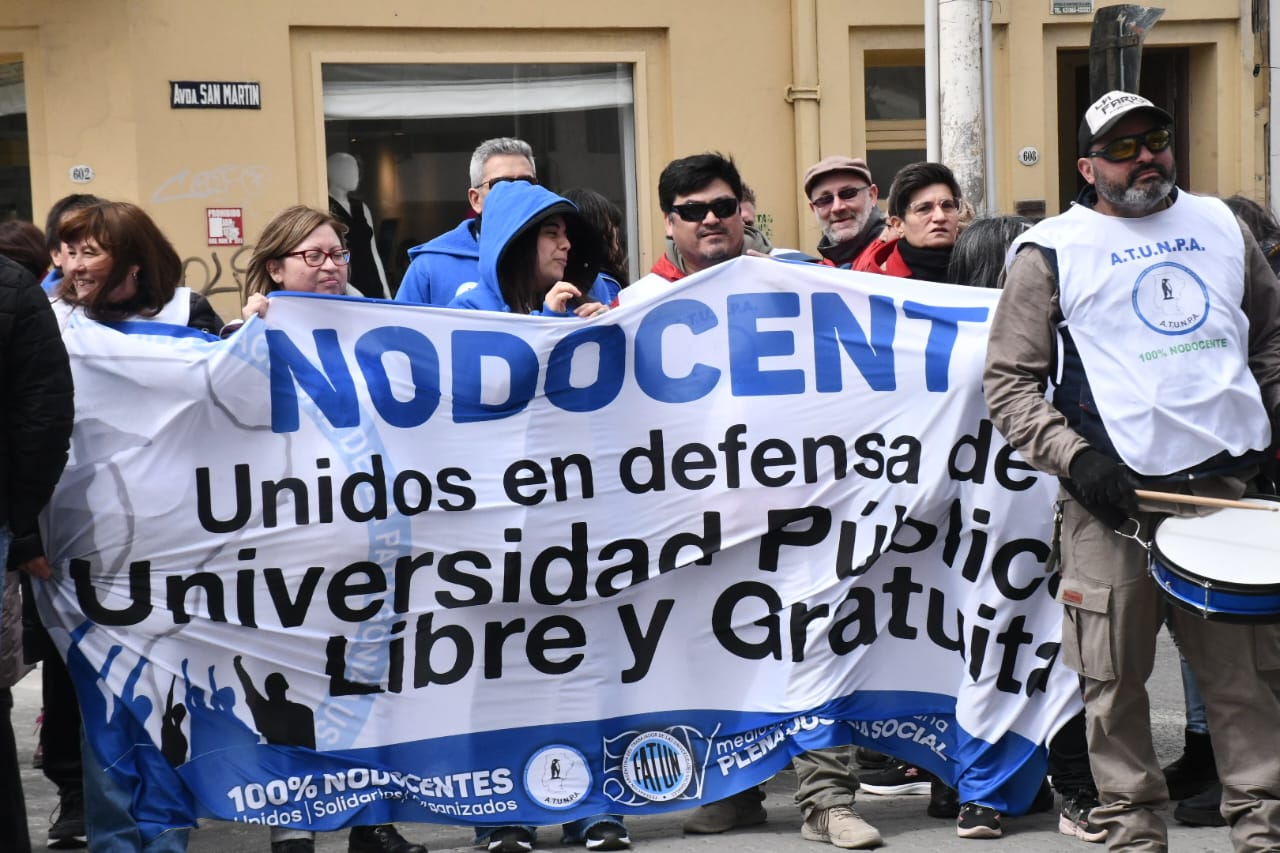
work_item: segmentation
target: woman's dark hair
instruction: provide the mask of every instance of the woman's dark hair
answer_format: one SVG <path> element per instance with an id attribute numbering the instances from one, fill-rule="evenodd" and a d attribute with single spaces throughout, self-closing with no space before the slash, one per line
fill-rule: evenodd
<path id="1" fill-rule="evenodd" d="M 44 238 L 39 228 L 30 222 L 19 220 L 0 222 L 0 254 L 21 265 L 29 271 L 39 280 L 44 276 L 50 265 L 50 255 L 45 247 Z"/>
<path id="2" fill-rule="evenodd" d="M 130 203 L 104 201 L 70 214 L 62 220 L 59 231 L 62 242 L 71 244 L 92 238 L 111 258 L 111 265 L 104 284 L 82 298 L 77 294 L 68 273 L 59 285 L 55 294 L 65 302 L 82 306 L 90 318 L 100 321 L 119 321 L 135 315 L 154 316 L 172 299 L 183 276 L 183 264 L 175 249 L 151 218 L 139 207 Z M 136 291 L 127 299 L 121 300 L 115 293 L 136 266 Z"/>
<path id="3" fill-rule="evenodd" d="M 541 211 L 524 225 L 503 250 L 497 265 L 497 276 L 502 297 L 513 313 L 528 314 L 542 307 L 546 292 L 537 276 L 537 244 L 543 221 L 558 214 L 563 217 L 570 246 L 564 279 L 578 287 L 584 294 L 591 288 L 599 271 L 604 253 L 603 239 L 568 202 L 558 202 Z"/>
<path id="4" fill-rule="evenodd" d="M 1224 202 L 1240 220 L 1244 222 L 1256 240 L 1265 252 L 1280 244 L 1280 225 L 1272 212 L 1257 201 L 1238 194 L 1225 199 Z"/>
<path id="5" fill-rule="evenodd" d="M 947 271 L 947 281 L 951 283 L 993 288 L 999 287 L 1007 252 L 1012 241 L 1033 225 L 1031 220 L 1021 216 L 1008 215 L 976 218 L 962 231 L 953 247 Z"/>
<path id="6" fill-rule="evenodd" d="M 44 238 L 46 247 L 49 253 L 56 251 L 61 243 L 60 224 L 63 218 L 73 211 L 83 209 L 104 201 L 93 194 L 70 194 L 59 199 L 50 207 L 47 213 Z"/>
<path id="7" fill-rule="evenodd" d="M 584 219 L 602 238 L 606 251 L 602 266 L 603 271 L 625 288 L 630 282 L 624 223 L 621 209 L 601 193 L 587 188 L 576 188 L 562 192 L 563 196 L 575 204 Z"/>
<path id="8" fill-rule="evenodd" d="M 952 171 L 945 164 L 921 161 L 909 164 L 901 168 L 894 177 L 888 197 L 887 206 L 889 215 L 904 218 L 911 197 L 919 190 L 937 183 L 946 184 L 958 202 L 962 197 L 959 185 Z"/>

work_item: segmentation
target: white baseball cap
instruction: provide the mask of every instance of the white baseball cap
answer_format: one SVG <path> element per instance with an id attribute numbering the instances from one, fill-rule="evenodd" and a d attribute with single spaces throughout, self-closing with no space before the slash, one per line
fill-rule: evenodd
<path id="1" fill-rule="evenodd" d="M 1086 155 L 1094 140 L 1106 133 L 1125 116 L 1138 111 L 1145 111 L 1151 113 L 1166 124 L 1173 124 L 1173 119 L 1167 112 L 1140 95 L 1120 90 L 1114 90 L 1105 94 L 1094 102 L 1085 113 L 1080 125 L 1078 133 L 1079 155 Z"/>

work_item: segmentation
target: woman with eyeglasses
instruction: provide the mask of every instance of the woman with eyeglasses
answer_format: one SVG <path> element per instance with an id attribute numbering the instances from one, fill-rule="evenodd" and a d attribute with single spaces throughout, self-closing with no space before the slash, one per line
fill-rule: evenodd
<path id="1" fill-rule="evenodd" d="M 346 228 L 327 212 L 303 205 L 296 205 L 281 212 L 266 225 L 254 249 L 246 271 L 246 303 L 241 313 L 245 320 L 256 314 L 265 316 L 269 293 L 281 290 L 336 295 L 360 295 L 348 286 L 350 253 L 345 242 Z"/>
<path id="2" fill-rule="evenodd" d="M 952 171 L 941 163 L 919 162 L 906 165 L 895 175 L 888 198 L 889 227 L 886 234 L 890 242 L 873 242 L 853 263 L 852 270 L 937 282 L 947 282 L 947 269 L 952 250 L 958 237 L 962 204 L 960 187 Z"/>
<path id="3" fill-rule="evenodd" d="M 902 167 L 894 177 L 888 197 L 888 227 L 878 240 L 872 242 L 852 263 L 852 270 L 934 282 L 948 282 L 948 265 L 959 234 L 962 205 L 959 185 L 951 170 L 941 163 L 918 162 Z M 891 794 L 929 784 L 930 798 L 926 811 L 930 816 L 945 819 L 958 817 L 962 810 L 957 791 L 927 772 L 904 761 L 894 759 L 885 769 L 859 776 L 861 788 L 870 794 Z"/>
<path id="4" fill-rule="evenodd" d="M 254 315 L 265 316 L 268 309 L 268 294 L 281 291 L 360 297 L 361 293 L 348 285 L 350 254 L 345 241 L 346 227 L 328 212 L 297 204 L 279 213 L 265 226 L 252 255 L 246 271 L 247 300 L 241 314 L 246 321 Z M 406 840 L 392 824 L 354 826 L 349 830 L 348 853 L 426 853 L 426 847 Z M 314 832 L 273 826 L 270 837 L 272 853 L 311 853 L 315 850 Z M 314 731 L 302 730 L 286 744 L 315 748 Z M 266 735 L 267 743 L 284 743 Z M 252 674 L 241 675 L 242 683 Z"/>

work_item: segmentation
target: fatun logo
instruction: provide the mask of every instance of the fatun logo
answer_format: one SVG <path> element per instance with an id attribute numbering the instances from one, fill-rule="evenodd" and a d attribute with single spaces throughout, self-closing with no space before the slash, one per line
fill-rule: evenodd
<path id="1" fill-rule="evenodd" d="M 689 750 L 677 739 L 666 732 L 652 731 L 643 734 L 634 739 L 626 749 L 622 763 L 623 778 L 630 789 L 641 797 L 654 802 L 666 802 L 680 797 L 689 786 L 693 778 L 693 762 Z"/>

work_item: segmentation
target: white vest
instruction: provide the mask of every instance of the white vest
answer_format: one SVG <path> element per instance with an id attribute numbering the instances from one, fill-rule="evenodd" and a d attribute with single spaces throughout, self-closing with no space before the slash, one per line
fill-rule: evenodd
<path id="1" fill-rule="evenodd" d="M 1267 448 L 1271 430 L 1257 383 L 1248 367 L 1248 320 L 1243 311 L 1244 245 L 1238 222 L 1221 201 L 1180 192 L 1171 207 L 1141 218 L 1111 217 L 1079 205 L 1034 227 L 1016 240 L 1013 249 L 1027 242 L 1056 250 L 1061 311 L 1078 351 L 1105 429 L 1122 460 L 1139 475 L 1166 475 L 1192 467 L 1224 451 L 1234 456 Z"/>

